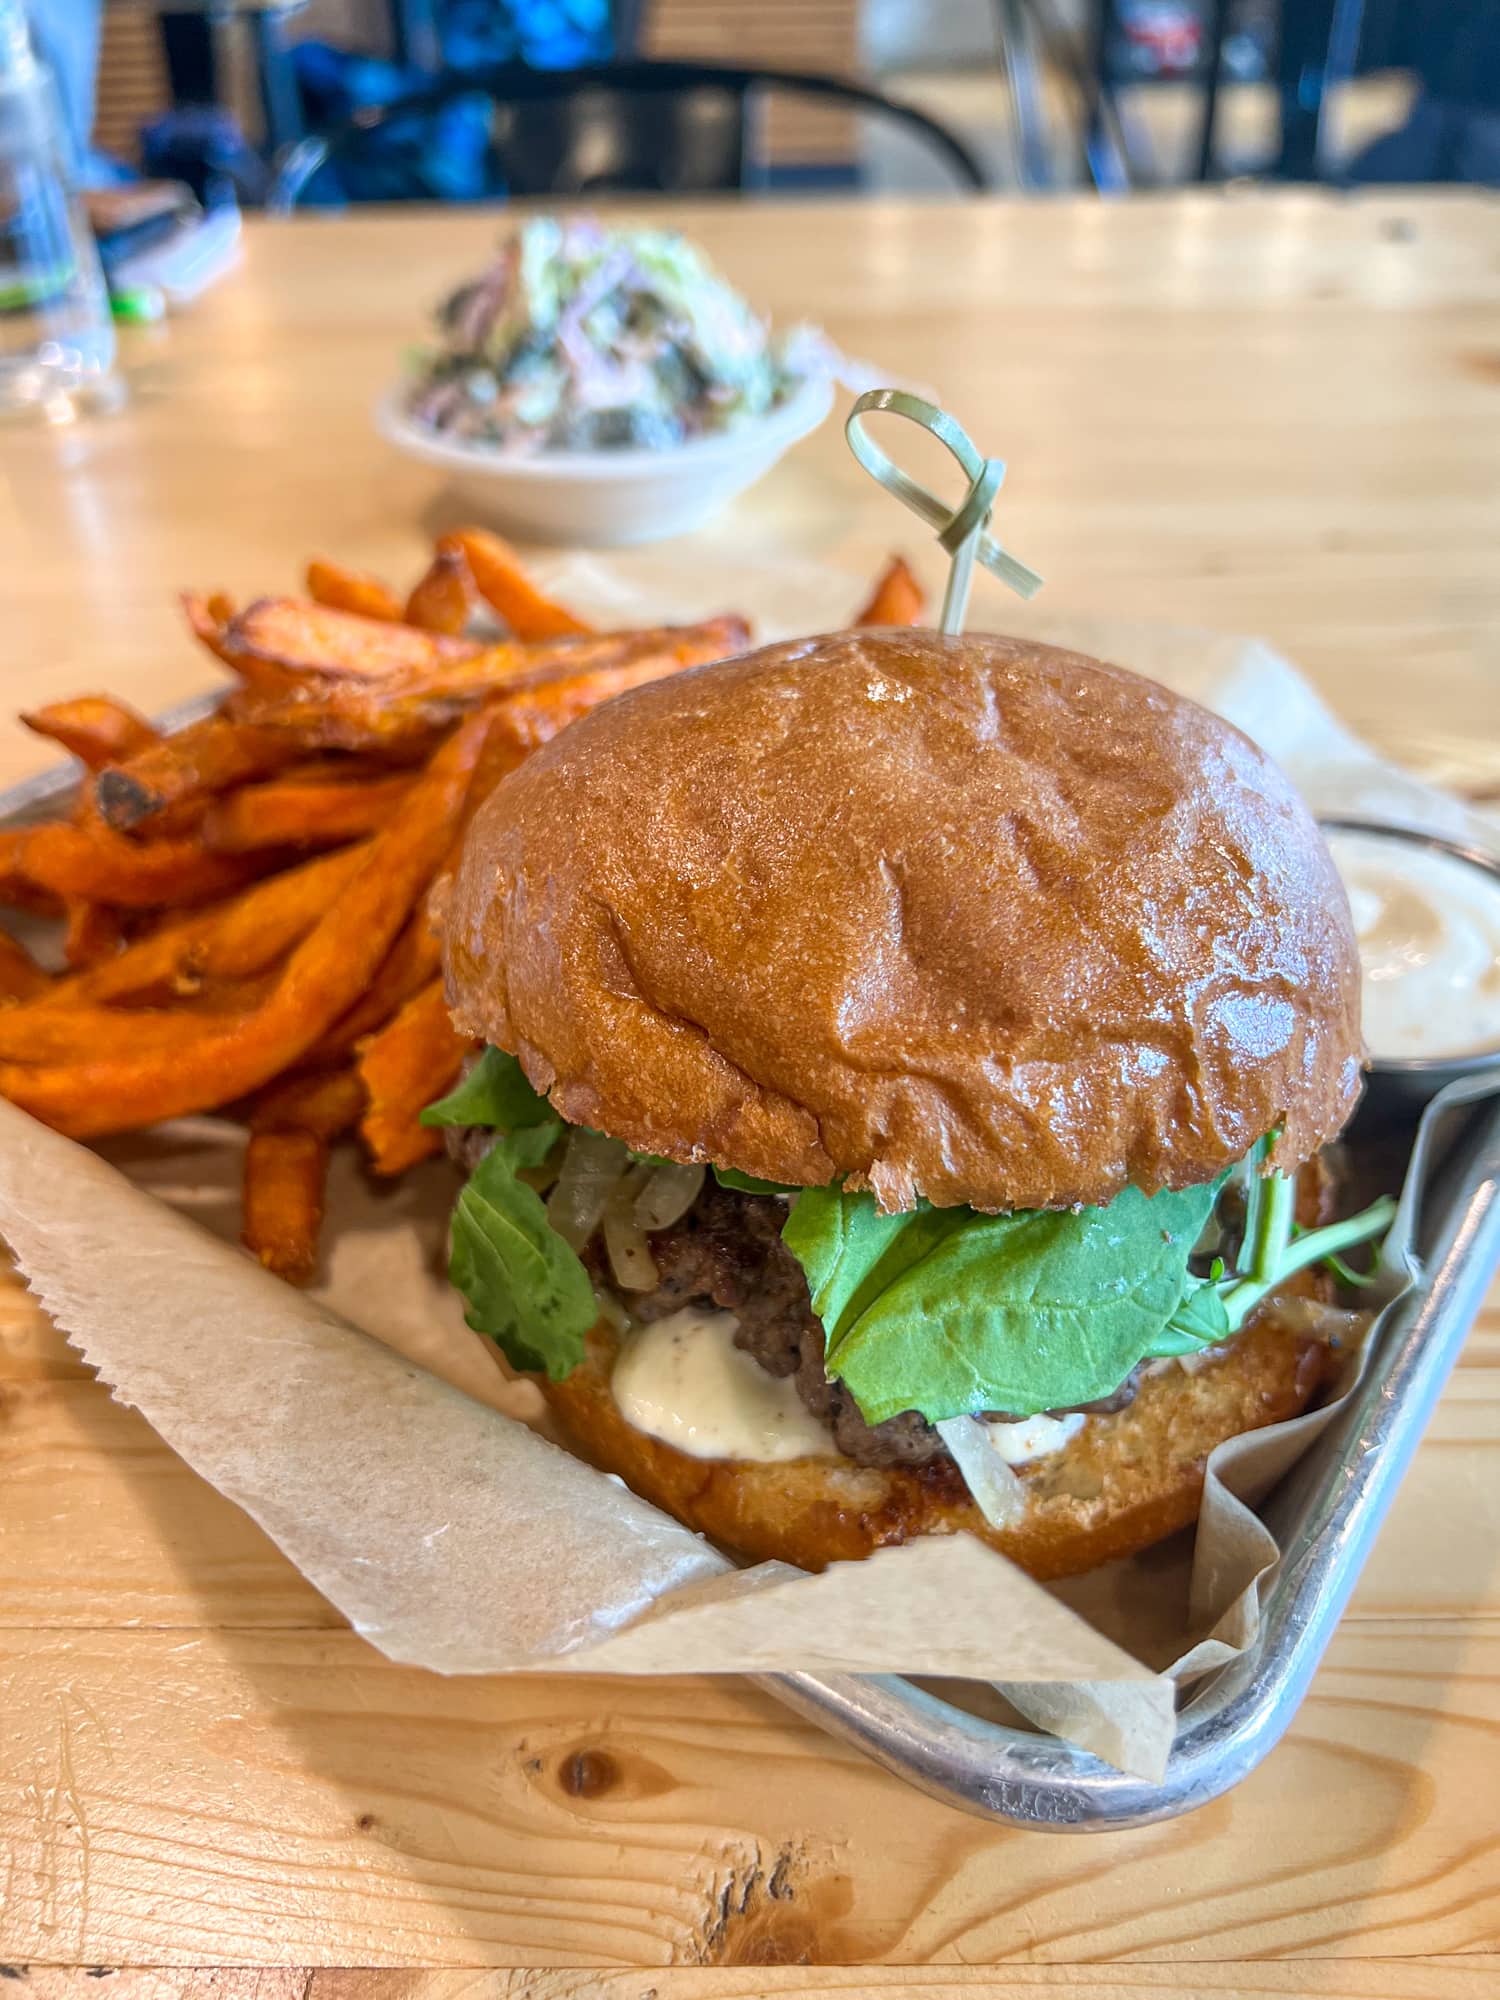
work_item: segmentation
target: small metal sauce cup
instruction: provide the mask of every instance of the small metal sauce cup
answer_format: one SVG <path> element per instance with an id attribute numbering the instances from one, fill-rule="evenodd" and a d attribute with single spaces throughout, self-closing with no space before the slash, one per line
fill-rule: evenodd
<path id="1" fill-rule="evenodd" d="M 1382 1097 L 1390 1104 L 1418 1108 L 1458 1079 L 1488 1076 L 1500 1087 L 1500 1046 L 1459 1055 L 1402 1058 L 1371 1055 L 1368 1066 L 1368 1087 L 1372 1096 Z M 1325 834 L 1339 832 L 1355 833 L 1398 842 L 1405 842 L 1445 853 L 1481 871 L 1500 889 L 1500 853 L 1489 852 L 1450 838 L 1397 823 L 1352 816 L 1318 816 L 1318 824 Z"/>

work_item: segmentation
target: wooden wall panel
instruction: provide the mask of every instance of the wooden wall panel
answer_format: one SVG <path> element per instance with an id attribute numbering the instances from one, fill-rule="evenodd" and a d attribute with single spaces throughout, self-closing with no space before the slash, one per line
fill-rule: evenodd
<path id="1" fill-rule="evenodd" d="M 155 10 L 147 6 L 110 6 L 104 16 L 98 73 L 94 142 L 100 148 L 135 165 L 138 160 L 138 134 L 142 125 L 159 114 L 169 102 L 166 73 Z"/>
<path id="2" fill-rule="evenodd" d="M 658 0 L 649 6 L 643 49 L 651 56 L 706 59 L 857 75 L 859 62 L 859 0 L 759 0 L 752 5 L 736 0 Z M 767 104 L 764 137 L 768 157 L 774 164 L 851 165 L 857 150 L 856 121 L 847 113 L 784 97 Z"/>

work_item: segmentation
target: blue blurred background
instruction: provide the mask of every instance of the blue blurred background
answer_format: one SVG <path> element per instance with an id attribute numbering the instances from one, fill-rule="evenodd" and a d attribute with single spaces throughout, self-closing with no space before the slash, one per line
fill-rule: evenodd
<path id="1" fill-rule="evenodd" d="M 707 187 L 789 192 L 834 186 L 889 192 L 973 184 L 914 122 L 884 115 L 885 105 L 918 109 L 952 138 L 991 187 L 1034 189 L 1092 185 L 1107 193 L 1250 174 L 1296 180 L 1500 182 L 1500 0 L 814 0 L 330 0 L 164 0 L 156 7 L 91 0 L 31 0 L 34 33 L 56 73 L 72 137 L 95 183 L 140 173 L 186 181 L 201 198 L 264 202 L 300 144 L 290 198 L 300 202 L 503 199 L 510 192 Z M 770 68 L 823 80 L 823 97 L 744 73 Z M 689 61 L 693 74 L 646 77 L 642 64 Z M 841 101 L 826 88 L 847 82 L 881 101 Z M 562 75 L 578 87 L 540 91 L 531 78 Z M 728 65 L 737 80 L 719 83 L 701 71 Z"/>

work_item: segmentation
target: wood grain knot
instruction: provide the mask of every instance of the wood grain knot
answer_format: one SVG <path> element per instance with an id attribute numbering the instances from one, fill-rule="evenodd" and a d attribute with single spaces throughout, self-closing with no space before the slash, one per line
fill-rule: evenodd
<path id="1" fill-rule="evenodd" d="M 719 1965 L 820 1965 L 858 1963 L 863 1955 L 836 1923 L 852 1907 L 852 1885 L 846 1874 L 813 1872 L 801 1843 L 784 1843 L 768 1861 L 761 1850 L 731 1868 L 717 1885 L 697 1944 L 696 1963 Z"/>
<path id="2" fill-rule="evenodd" d="M 570 1797 L 596 1798 L 614 1789 L 619 1780 L 619 1769 L 613 1757 L 603 1751 L 580 1749 L 565 1757 L 559 1765 L 558 1780 L 563 1791 Z"/>

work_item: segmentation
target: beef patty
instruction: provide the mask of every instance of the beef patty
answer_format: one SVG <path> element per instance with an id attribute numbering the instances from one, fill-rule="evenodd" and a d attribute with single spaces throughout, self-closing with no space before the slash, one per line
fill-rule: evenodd
<path id="1" fill-rule="evenodd" d="M 691 1304 L 731 1312 L 738 1320 L 735 1342 L 773 1376 L 793 1379 L 802 1403 L 831 1430 L 836 1445 L 849 1458 L 865 1467 L 920 1466 L 950 1458 L 936 1429 L 918 1411 L 907 1411 L 872 1427 L 842 1383 L 825 1375 L 825 1332 L 813 1312 L 805 1272 L 780 1237 L 787 1211 L 781 1199 L 722 1188 L 709 1172 L 697 1200 L 678 1222 L 648 1238 L 658 1273 L 656 1288 L 625 1299 L 634 1318 L 651 1322 Z M 1331 1219 L 1335 1208 L 1336 1172 L 1325 1155 L 1305 1164 L 1297 1179 L 1297 1221 L 1306 1228 Z M 486 1128 L 451 1128 L 443 1134 L 449 1151 L 466 1172 L 473 1171 L 496 1136 Z M 1139 1365 L 1111 1395 L 1047 1414 L 1105 1414 L 1124 1408 L 1135 1398 L 1141 1374 Z M 1238 1199 L 1231 1188 L 1218 1212 L 1224 1250 L 1230 1254 L 1239 1231 Z M 607 1261 L 596 1240 L 583 1255 L 596 1283 L 611 1284 Z M 1194 1259 L 1194 1267 L 1207 1271 L 1207 1254 Z M 1003 1420 L 1013 1413 L 985 1413 Z"/>
<path id="2" fill-rule="evenodd" d="M 721 1188 L 710 1174 L 697 1201 L 677 1223 L 648 1238 L 660 1279 L 655 1290 L 629 1297 L 630 1312 L 643 1322 L 658 1319 L 689 1305 L 714 1307 L 737 1315 L 735 1342 L 773 1376 L 793 1379 L 800 1399 L 813 1415 L 828 1424 L 840 1451 L 865 1466 L 918 1466 L 949 1457 L 938 1431 L 917 1411 L 906 1411 L 875 1426 L 867 1423 L 846 1386 L 825 1374 L 825 1334 L 813 1311 L 804 1271 L 780 1237 L 787 1210 L 782 1200 Z M 1135 1395 L 1135 1375 L 1111 1396 L 1081 1407 L 1095 1413 L 1123 1407 Z"/>

